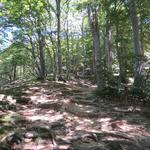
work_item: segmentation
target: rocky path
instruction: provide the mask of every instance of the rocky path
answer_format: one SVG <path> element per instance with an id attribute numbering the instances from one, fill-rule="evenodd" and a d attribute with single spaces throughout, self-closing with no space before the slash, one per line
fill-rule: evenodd
<path id="1" fill-rule="evenodd" d="M 94 86 L 87 82 L 82 81 L 78 82 L 73 82 L 66 82 L 68 83 L 56 82 L 34 83 L 6 89 L 1 91 L 0 98 L 0 143 L 0 150 L 56 150 L 127 150 L 150 150 L 150 119 L 146 118 L 142 115 L 142 108 L 140 107 L 133 108 L 129 105 L 122 105 L 118 102 L 113 102 L 112 97 L 108 100 L 103 100 L 93 95 Z"/>

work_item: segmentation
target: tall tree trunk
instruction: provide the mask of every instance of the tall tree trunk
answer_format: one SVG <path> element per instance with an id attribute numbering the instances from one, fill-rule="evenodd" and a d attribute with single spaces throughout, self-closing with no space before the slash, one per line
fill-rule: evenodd
<path id="1" fill-rule="evenodd" d="M 67 22 L 66 23 L 66 42 L 67 56 L 66 64 L 67 72 L 67 79 L 71 78 L 70 77 L 70 66 L 71 62 L 70 57 L 70 52 L 69 39 L 69 23 L 68 19 L 69 7 L 69 0 L 67 3 L 67 7 L 66 18 Z"/>
<path id="2" fill-rule="evenodd" d="M 32 37 L 29 35 L 28 34 L 30 45 L 31 45 L 31 49 L 27 49 L 31 52 L 32 58 L 32 66 L 33 74 L 37 77 L 35 78 L 39 78 L 40 67 L 38 62 L 37 59 L 35 49 L 36 49 L 35 44 L 33 41 Z"/>
<path id="3" fill-rule="evenodd" d="M 126 72 L 125 59 L 124 50 L 122 51 L 121 39 L 121 35 L 120 37 L 121 34 L 119 28 L 119 22 L 120 24 L 119 20 L 119 16 L 117 15 L 119 15 L 117 11 L 117 5 L 115 2 L 115 11 L 114 9 L 116 17 L 115 22 L 116 37 L 115 41 L 116 47 L 117 56 L 119 65 L 119 78 L 118 85 L 119 87 L 121 82 L 126 83 Z M 120 42 L 120 47 L 119 45 Z"/>
<path id="4" fill-rule="evenodd" d="M 38 40 L 39 48 L 39 56 L 40 54 L 39 59 L 40 67 L 38 79 L 43 80 L 45 79 L 45 62 L 44 47 L 45 43 L 44 38 L 42 34 L 40 28 L 37 32 L 38 34 L 38 38 L 39 42 Z"/>
<path id="5" fill-rule="evenodd" d="M 138 24 L 138 20 L 136 8 L 136 4 L 135 0 L 130 0 L 129 3 L 130 16 L 132 25 L 133 37 L 134 50 L 136 58 L 135 63 L 134 81 L 134 90 L 137 91 L 142 91 L 143 85 L 143 60 L 144 52 L 141 48 L 140 43 L 139 28 Z"/>
<path id="6" fill-rule="evenodd" d="M 53 37 L 51 32 L 49 35 L 52 46 L 53 56 L 53 61 L 52 59 L 53 63 L 53 69 L 52 67 L 53 71 L 53 80 L 57 81 L 55 80 L 57 80 L 58 72 L 58 50 L 57 43 L 54 42 Z M 57 10 L 56 12 L 55 11 L 53 7 L 50 3 L 50 1 L 48 0 L 46 0 L 46 2 L 48 5 L 47 6 L 49 7 L 46 8 L 48 15 L 49 19 L 50 21 L 51 20 L 51 8 L 53 11 L 54 12 L 56 13 L 56 16 L 57 18 Z M 49 25 L 49 26 L 51 30 L 51 21 L 50 22 L 49 20 Z M 56 3 L 57 6 L 57 1 L 55 1 Z M 57 34 L 58 36 L 58 33 Z"/>
<path id="7" fill-rule="evenodd" d="M 105 87 L 105 85 L 103 73 L 102 55 L 100 48 L 100 41 L 99 28 L 98 19 L 97 12 L 96 8 L 93 8 L 93 7 L 89 5 L 88 8 L 88 13 L 89 23 L 91 28 L 93 40 L 94 53 L 93 51 L 95 62 L 95 69 L 96 77 L 98 88 L 100 91 L 104 89 Z"/>
<path id="8" fill-rule="evenodd" d="M 140 13 L 140 28 L 139 26 L 140 32 L 140 42 L 141 50 L 144 56 L 144 38 L 143 25 L 143 21 L 144 19 Z"/>
<path id="9" fill-rule="evenodd" d="M 61 28 L 60 21 L 61 9 L 60 8 L 61 0 L 55 0 L 56 2 L 56 9 L 57 23 L 57 51 L 58 55 L 57 53 L 58 57 L 58 76 L 61 77 L 62 69 L 62 57 L 61 48 L 60 33 Z"/>
<path id="10" fill-rule="evenodd" d="M 13 66 L 13 81 L 15 81 L 17 76 L 17 67 L 15 63 Z"/>
<path id="11" fill-rule="evenodd" d="M 105 42 L 105 61 L 107 69 L 107 70 L 110 74 L 112 71 L 112 63 L 111 48 L 111 32 L 109 27 L 106 27 L 106 31 Z"/>
<path id="12" fill-rule="evenodd" d="M 86 18 L 83 18 L 82 21 L 81 31 L 82 35 L 82 43 L 83 57 L 83 67 L 82 74 L 83 78 L 85 78 L 85 74 L 86 64 L 86 51 L 84 37 L 84 19 Z"/>
<path id="13" fill-rule="evenodd" d="M 125 59 L 124 56 L 124 51 L 123 53 L 124 49 L 122 52 L 122 49 L 119 45 L 119 37 L 120 39 L 119 34 L 119 25 L 117 20 L 115 27 L 116 25 L 116 48 L 118 60 L 119 66 L 119 80 L 121 84 L 121 82 L 125 83 L 126 81 L 126 70 L 124 60 Z"/>
<path id="14" fill-rule="evenodd" d="M 69 41 L 68 28 L 68 20 L 67 22 L 67 32 L 66 30 L 67 34 L 66 32 L 66 37 L 67 39 L 66 40 L 67 44 L 66 42 L 67 54 L 67 62 L 66 60 L 67 64 L 67 77 L 69 80 L 70 76 L 70 66 L 71 62 L 70 57 L 70 52 Z"/>
<path id="15" fill-rule="evenodd" d="M 110 24 L 108 16 L 110 14 L 107 12 L 108 13 L 106 17 L 106 22 L 105 37 L 104 45 L 105 51 L 105 59 L 106 73 L 108 85 L 110 80 L 111 80 L 112 72 L 112 57 L 111 52 L 112 54 L 112 50 L 111 47 L 112 49 L 111 40 L 111 35 Z"/>

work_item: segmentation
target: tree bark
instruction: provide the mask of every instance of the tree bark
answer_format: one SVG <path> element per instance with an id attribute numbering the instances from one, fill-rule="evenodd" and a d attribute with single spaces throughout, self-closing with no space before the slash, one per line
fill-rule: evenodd
<path id="1" fill-rule="evenodd" d="M 70 57 L 70 52 L 69 39 L 69 23 L 68 19 L 69 7 L 69 0 L 67 3 L 66 19 L 67 23 L 66 21 L 66 42 L 67 56 L 66 64 L 67 72 L 67 79 L 71 78 L 70 77 L 70 66 L 71 62 Z"/>
<path id="2" fill-rule="evenodd" d="M 96 8 L 93 8 L 93 7 L 89 5 L 88 8 L 88 15 L 89 23 L 91 28 L 93 40 L 93 43 L 94 51 L 93 51 L 95 63 L 95 70 L 96 78 L 98 89 L 99 90 L 101 91 L 102 90 L 105 88 L 105 85 L 103 73 L 102 56 L 100 48 L 100 41 L 99 28 L 98 19 L 97 12 Z"/>
<path id="3" fill-rule="evenodd" d="M 126 59 L 124 53 L 125 53 L 124 51 L 126 50 L 122 49 L 121 36 L 120 36 L 121 34 L 119 29 L 120 21 L 119 23 L 119 18 L 117 10 L 117 5 L 115 2 L 115 11 L 114 9 L 116 17 L 115 22 L 116 37 L 115 41 L 116 47 L 117 57 L 119 65 L 119 76 L 118 87 L 119 87 L 121 82 L 124 83 L 126 83 L 126 70 L 125 61 Z M 120 42 L 120 47 L 119 45 Z"/>
<path id="4" fill-rule="evenodd" d="M 105 42 L 105 61 L 107 69 L 107 70 L 110 74 L 112 71 L 112 63 L 111 48 L 111 32 L 109 27 L 106 27 L 106 31 Z"/>
<path id="5" fill-rule="evenodd" d="M 112 74 L 112 48 L 111 39 L 111 35 L 110 22 L 108 17 L 109 13 L 108 9 L 107 11 L 106 22 L 105 36 L 104 47 L 105 51 L 104 49 L 105 55 L 105 66 L 106 70 L 105 70 L 107 78 L 108 85 L 112 77 L 111 78 Z"/>
<path id="6" fill-rule="evenodd" d="M 142 91 L 143 85 L 143 70 L 144 72 L 143 64 L 143 60 L 144 52 L 141 48 L 140 43 L 139 28 L 138 23 L 138 19 L 137 15 L 136 4 L 135 0 L 130 0 L 129 3 L 130 16 L 132 25 L 133 38 L 133 42 L 135 55 L 136 59 L 135 57 L 135 62 L 134 79 L 134 90 L 137 91 Z"/>
<path id="7" fill-rule="evenodd" d="M 45 60 L 44 51 L 44 47 L 45 43 L 44 38 L 42 34 L 40 28 L 37 32 L 38 36 L 39 51 L 39 60 L 40 66 L 38 79 L 43 80 L 45 79 Z"/>
<path id="8" fill-rule="evenodd" d="M 60 33 L 61 28 L 60 21 L 61 9 L 60 8 L 61 0 L 55 0 L 56 2 L 56 10 L 57 24 L 57 51 L 58 55 L 57 53 L 58 57 L 58 76 L 61 77 L 62 69 L 62 59 L 61 48 Z"/>
<path id="9" fill-rule="evenodd" d="M 15 63 L 13 66 L 13 81 L 17 80 L 16 79 L 17 67 Z"/>
<path id="10" fill-rule="evenodd" d="M 83 56 L 83 64 L 82 77 L 85 78 L 85 74 L 86 64 L 86 51 L 84 37 L 84 19 L 86 18 L 83 18 L 82 21 L 81 31 L 82 35 L 82 42 Z"/>

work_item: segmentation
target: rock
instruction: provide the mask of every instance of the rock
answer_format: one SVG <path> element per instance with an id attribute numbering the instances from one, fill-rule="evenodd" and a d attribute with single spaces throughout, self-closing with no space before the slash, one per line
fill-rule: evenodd
<path id="1" fill-rule="evenodd" d="M 24 137 L 30 139 L 36 138 L 38 136 L 36 132 L 28 132 L 26 133 L 25 133 Z"/>

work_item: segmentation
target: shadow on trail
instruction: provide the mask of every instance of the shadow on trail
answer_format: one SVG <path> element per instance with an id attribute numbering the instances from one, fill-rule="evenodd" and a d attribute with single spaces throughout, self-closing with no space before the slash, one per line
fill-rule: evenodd
<path id="1" fill-rule="evenodd" d="M 51 150 L 55 149 L 62 150 L 107 150 L 150 150 L 150 129 L 147 128 L 150 124 L 140 113 L 140 109 L 134 112 L 130 111 L 130 106 L 121 106 L 115 103 L 107 102 L 101 99 L 97 100 L 98 98 L 93 95 L 92 92 L 95 88 L 89 83 L 82 81 L 80 82 L 70 82 L 66 83 L 58 82 L 51 82 L 26 84 L 21 86 L 5 89 L 1 91 L 0 100 L 1 105 L 0 110 L 0 149 L 17 150 L 19 149 L 24 150 Z"/>

